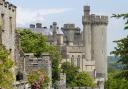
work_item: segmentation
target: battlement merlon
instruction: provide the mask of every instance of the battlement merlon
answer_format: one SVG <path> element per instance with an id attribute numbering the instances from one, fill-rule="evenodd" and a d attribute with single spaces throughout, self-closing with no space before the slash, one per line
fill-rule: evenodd
<path id="1" fill-rule="evenodd" d="M 17 7 L 14 5 L 4 0 L 0 0 L 0 5 L 4 7 L 13 12 L 15 12 Z"/>

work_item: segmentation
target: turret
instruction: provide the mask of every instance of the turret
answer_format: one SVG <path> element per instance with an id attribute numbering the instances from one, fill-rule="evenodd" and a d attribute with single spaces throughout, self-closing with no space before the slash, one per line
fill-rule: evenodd
<path id="1" fill-rule="evenodd" d="M 107 30 L 108 18 L 107 16 L 91 15 L 92 21 L 92 26 L 91 28 L 92 32 L 91 36 L 92 34 L 92 60 L 93 60 L 97 61 L 95 62 L 96 64 L 96 69 L 97 77 L 103 78 L 107 79 L 107 44 L 106 46 L 107 42 Z"/>
<path id="2" fill-rule="evenodd" d="M 57 43 L 57 22 L 53 22 L 53 25 L 49 27 L 52 28 L 53 34 L 54 45 L 58 44 Z"/>
<path id="3" fill-rule="evenodd" d="M 85 58 L 87 61 L 91 61 L 91 26 L 90 13 L 90 7 L 88 6 L 84 6 L 84 16 L 82 17 L 83 29 L 83 43 L 85 47 Z"/>
<path id="4" fill-rule="evenodd" d="M 58 28 L 57 31 L 57 45 L 58 45 L 62 46 L 64 41 L 63 39 L 64 35 L 61 29 Z"/>
<path id="5" fill-rule="evenodd" d="M 103 80 L 106 79 L 107 79 L 107 52 L 106 48 L 107 31 L 108 17 L 106 16 L 101 16 L 93 14 L 90 15 L 90 8 L 89 6 L 85 6 L 84 9 L 84 16 L 82 17 L 83 29 L 83 39 L 85 40 L 83 40 L 85 48 L 85 59 L 88 61 L 95 61 L 96 74 L 96 78 L 99 79 L 104 79 L 101 81 L 104 82 Z M 99 81 L 101 80 L 97 80 Z"/>
<path id="6" fill-rule="evenodd" d="M 66 36 L 67 43 L 69 46 L 73 46 L 74 45 L 73 41 L 74 43 L 74 36 L 76 28 L 75 29 L 75 24 L 64 24 L 63 31 L 64 29 L 64 33 Z"/>

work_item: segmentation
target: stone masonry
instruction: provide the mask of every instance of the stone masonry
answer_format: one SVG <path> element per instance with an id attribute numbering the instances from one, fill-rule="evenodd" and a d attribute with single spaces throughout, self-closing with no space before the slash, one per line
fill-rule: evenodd
<path id="1" fill-rule="evenodd" d="M 90 73 L 93 77 L 94 78 L 98 81 L 102 80 L 107 79 L 107 52 L 106 47 L 107 31 L 108 17 L 106 16 L 101 16 L 93 14 L 90 14 L 90 6 L 84 6 L 84 16 L 82 16 L 83 31 L 80 30 L 80 28 L 75 26 L 75 24 L 64 24 L 64 26 L 60 28 L 58 27 L 56 22 L 52 22 L 54 23 L 51 25 L 50 24 L 50 28 L 44 27 L 43 28 L 41 23 L 37 23 L 36 25 L 32 24 L 31 24 L 29 29 L 30 29 L 34 32 L 38 33 L 42 33 L 44 35 L 48 37 L 48 43 L 54 45 L 58 47 L 62 56 L 63 60 L 61 61 L 62 63 L 67 61 L 80 68 L 79 72 L 80 71 L 86 71 Z"/>

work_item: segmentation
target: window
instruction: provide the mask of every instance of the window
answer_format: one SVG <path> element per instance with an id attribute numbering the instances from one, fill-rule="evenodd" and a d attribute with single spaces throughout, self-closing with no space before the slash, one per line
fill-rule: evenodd
<path id="1" fill-rule="evenodd" d="M 77 67 L 81 68 L 80 67 L 80 55 L 78 55 L 77 62 Z"/>
<path id="2" fill-rule="evenodd" d="M 72 55 L 71 60 L 71 64 L 75 65 L 74 64 L 74 55 Z"/>
<path id="3" fill-rule="evenodd" d="M 4 18 L 4 14 L 1 14 L 2 20 L 1 25 L 3 26 L 1 27 L 3 31 L 4 29 L 5 22 Z"/>
<path id="4" fill-rule="evenodd" d="M 34 59 L 30 59 L 28 60 L 32 62 L 33 60 Z"/>
<path id="5" fill-rule="evenodd" d="M 10 28 L 8 29 L 10 29 L 9 33 L 12 34 L 12 17 L 9 17 L 9 24 Z"/>
<path id="6" fill-rule="evenodd" d="M 82 59 L 85 59 L 85 55 L 82 55 Z"/>
<path id="7" fill-rule="evenodd" d="M 33 67 L 38 67 L 38 63 L 32 63 Z"/>

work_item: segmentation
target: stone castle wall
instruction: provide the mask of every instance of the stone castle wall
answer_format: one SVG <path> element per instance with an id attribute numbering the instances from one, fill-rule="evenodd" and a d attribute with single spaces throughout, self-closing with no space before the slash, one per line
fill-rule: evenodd
<path id="1" fill-rule="evenodd" d="M 1 26 L 1 31 L 2 43 L 10 53 L 11 58 L 14 59 L 15 59 L 14 53 L 15 49 L 15 36 L 16 22 L 16 6 L 4 0 L 0 0 L 0 21 L 2 28 Z"/>

